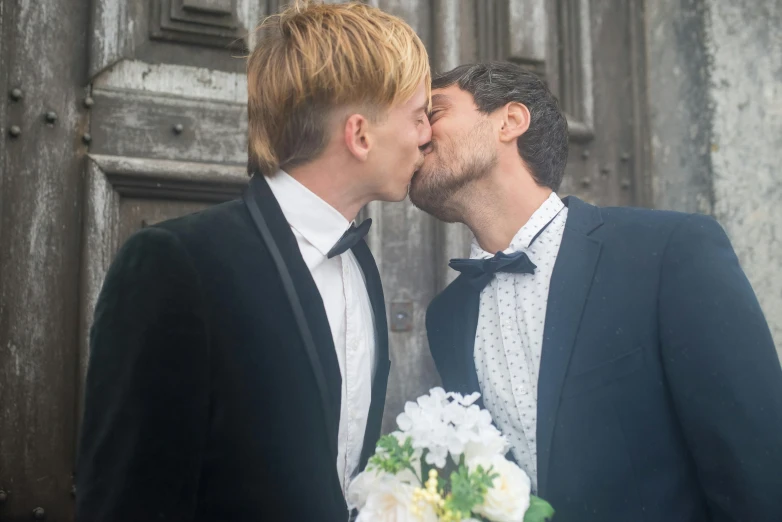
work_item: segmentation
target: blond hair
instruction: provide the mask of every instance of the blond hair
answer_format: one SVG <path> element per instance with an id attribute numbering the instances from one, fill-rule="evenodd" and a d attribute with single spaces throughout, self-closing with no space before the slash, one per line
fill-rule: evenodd
<path id="1" fill-rule="evenodd" d="M 362 3 L 326 4 L 299 1 L 279 14 L 267 18 L 261 25 L 262 39 L 247 60 L 248 87 L 249 149 L 250 169 L 269 175 L 281 167 L 290 167 L 310 161 L 318 156 L 327 144 L 329 117 L 336 108 L 357 106 L 366 109 L 368 118 L 373 118 L 372 111 L 389 109 L 395 103 L 410 100 L 422 80 L 430 96 L 430 70 L 426 48 L 411 27 L 401 19 Z"/>

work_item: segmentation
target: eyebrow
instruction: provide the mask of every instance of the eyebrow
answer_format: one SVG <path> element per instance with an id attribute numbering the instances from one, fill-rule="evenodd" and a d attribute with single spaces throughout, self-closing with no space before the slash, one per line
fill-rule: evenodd
<path id="1" fill-rule="evenodd" d="M 443 94 L 434 94 L 432 97 L 432 105 L 439 104 L 443 105 L 447 105 L 450 103 L 450 99 L 447 95 Z"/>

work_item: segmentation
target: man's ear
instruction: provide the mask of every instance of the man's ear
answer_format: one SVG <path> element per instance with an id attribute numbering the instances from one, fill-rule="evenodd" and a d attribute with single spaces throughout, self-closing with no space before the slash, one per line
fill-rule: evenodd
<path id="1" fill-rule="evenodd" d="M 524 104 L 517 102 L 510 102 L 505 107 L 502 114 L 503 116 L 502 128 L 500 130 L 500 140 L 503 142 L 514 142 L 529 129 L 530 121 L 530 113 L 528 108 Z"/>
<path id="2" fill-rule="evenodd" d="M 346 147 L 354 157 L 360 161 L 366 161 L 370 150 L 371 140 L 369 133 L 369 121 L 361 114 L 356 113 L 349 116 L 346 121 L 344 128 L 344 139 Z"/>

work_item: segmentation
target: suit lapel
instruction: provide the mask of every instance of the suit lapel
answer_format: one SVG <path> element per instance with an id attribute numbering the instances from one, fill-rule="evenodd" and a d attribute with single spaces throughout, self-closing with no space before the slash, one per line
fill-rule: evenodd
<path id="1" fill-rule="evenodd" d="M 321 395 L 320 400 L 326 423 L 329 445 L 333 452 L 333 462 L 337 461 L 337 443 L 341 396 L 341 377 L 332 335 L 321 296 L 308 268 L 301 255 L 296 239 L 268 185 L 261 175 L 254 175 L 246 190 L 243 199 L 260 234 L 275 262 L 296 320 L 296 325 Z"/>
<path id="2" fill-rule="evenodd" d="M 567 222 L 551 279 L 544 331 L 543 344 L 538 386 L 537 425 L 538 451 L 538 479 L 540 496 L 545 497 L 547 490 L 548 470 L 551 454 L 551 447 L 560 398 L 574 343 L 600 254 L 602 243 L 589 235 L 603 223 L 599 209 L 576 198 L 570 197 L 565 199 L 568 210 Z"/>
<path id="3" fill-rule="evenodd" d="M 389 359 L 387 318 L 382 284 L 375 260 L 365 241 L 360 241 L 352 250 L 363 272 L 375 322 L 376 360 L 375 369 L 372 381 L 372 394 L 369 415 L 366 428 L 359 470 L 363 470 L 368 460 L 374 453 L 376 443 L 380 435 L 390 366 Z"/>
<path id="4" fill-rule="evenodd" d="M 464 276 L 461 275 L 452 283 L 456 291 L 452 301 L 456 308 L 452 315 L 453 345 L 459 358 L 454 362 L 456 366 L 455 373 L 458 377 L 456 389 L 447 391 L 457 391 L 463 394 L 468 394 L 481 391 L 474 360 L 474 350 L 476 333 L 479 315 L 480 301 L 480 291 L 470 284 Z M 482 397 L 477 404 L 483 408 Z"/>

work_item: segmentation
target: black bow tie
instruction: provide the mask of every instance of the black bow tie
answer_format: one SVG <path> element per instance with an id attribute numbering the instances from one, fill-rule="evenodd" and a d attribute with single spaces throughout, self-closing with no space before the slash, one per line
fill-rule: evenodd
<path id="1" fill-rule="evenodd" d="M 330 259 L 343 253 L 350 249 L 360 242 L 367 234 L 370 228 L 372 221 L 371 219 L 366 219 L 357 227 L 352 223 L 350 227 L 337 242 L 328 253 L 327 256 Z"/>
<path id="2" fill-rule="evenodd" d="M 477 289 L 482 290 L 491 280 L 497 272 L 501 272 L 523 274 L 534 274 L 536 265 L 532 263 L 526 253 L 522 252 L 516 252 L 509 255 L 499 251 L 494 257 L 486 259 L 452 259 L 449 264 L 450 267 L 468 277 L 468 281 Z"/>

